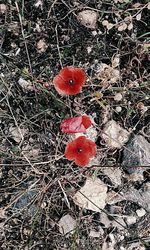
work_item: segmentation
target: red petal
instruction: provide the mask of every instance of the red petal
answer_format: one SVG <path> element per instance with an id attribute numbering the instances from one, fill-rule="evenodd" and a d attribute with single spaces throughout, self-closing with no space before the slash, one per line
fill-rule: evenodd
<path id="1" fill-rule="evenodd" d="M 86 129 L 90 127 L 92 124 L 92 123 L 89 117 L 85 115 L 83 115 L 82 118 L 82 123 Z"/>
<path id="2" fill-rule="evenodd" d="M 81 92 L 83 84 L 84 85 L 86 80 L 86 76 L 85 73 L 82 69 L 78 68 L 70 67 L 66 67 L 62 69 L 57 76 L 54 77 L 53 82 L 54 85 L 56 90 L 57 90 L 59 94 L 64 94 L 73 95 L 78 93 Z M 69 80 L 71 80 L 75 83 L 73 84 L 69 84 Z"/>
<path id="3" fill-rule="evenodd" d="M 96 149 L 96 144 L 92 141 L 88 139 L 89 143 L 88 141 L 89 146 L 88 144 L 89 149 L 89 153 L 90 157 L 94 157 L 96 155 L 97 147 Z"/>
<path id="4" fill-rule="evenodd" d="M 64 153 L 66 158 L 69 160 L 74 160 L 76 155 L 76 142 L 72 141 L 73 142 L 68 143 L 65 149 L 65 153 Z"/>
<path id="5" fill-rule="evenodd" d="M 65 95 L 66 94 L 66 90 L 65 92 L 63 88 L 64 84 L 64 80 L 58 75 L 56 75 L 53 80 L 53 85 L 54 83 L 55 88 L 60 95 Z"/>
<path id="6" fill-rule="evenodd" d="M 88 156 L 89 154 L 89 157 L 92 157 L 96 155 L 96 146 L 95 142 L 91 141 L 93 140 L 88 139 L 84 136 L 79 136 L 78 138 L 74 140 L 76 143 L 76 147 L 80 148 L 80 146 L 83 150 L 83 155 L 85 152 Z"/>
<path id="7" fill-rule="evenodd" d="M 77 165 L 81 167 L 87 166 L 88 165 L 90 161 L 90 157 L 86 154 L 85 153 L 84 157 L 80 157 L 79 159 L 79 157 L 75 159 L 76 166 Z"/>
<path id="8" fill-rule="evenodd" d="M 75 160 L 75 163 L 79 166 L 84 166 L 88 165 L 89 162 L 91 157 L 95 156 L 96 152 L 96 144 L 92 141 L 84 136 L 80 136 L 71 142 L 67 144 L 65 151 L 65 155 L 68 160 Z M 79 149 L 83 150 L 80 152 L 77 150 Z"/>
<path id="9" fill-rule="evenodd" d="M 82 121 L 82 116 L 77 117 L 69 118 L 65 120 L 61 123 L 60 127 L 62 131 L 62 132 L 67 133 L 73 133 L 86 132 L 86 128 L 85 127 L 82 123 L 83 119 Z"/>

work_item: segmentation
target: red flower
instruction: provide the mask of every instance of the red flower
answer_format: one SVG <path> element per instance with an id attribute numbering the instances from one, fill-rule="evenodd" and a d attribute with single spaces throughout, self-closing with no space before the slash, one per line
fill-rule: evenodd
<path id="1" fill-rule="evenodd" d="M 86 75 L 83 69 L 79 68 L 69 67 L 64 67 L 59 73 L 59 74 L 54 77 L 53 82 L 54 85 L 56 90 L 57 90 L 59 94 L 64 95 L 64 94 L 69 95 L 73 95 L 81 92 L 82 88 L 82 87 L 85 83 L 86 79 Z"/>
<path id="2" fill-rule="evenodd" d="M 67 133 L 73 133 L 86 132 L 86 129 L 90 127 L 92 123 L 89 117 L 85 115 L 77 117 L 75 117 L 66 119 L 61 123 L 60 127 L 62 132 Z"/>
<path id="3" fill-rule="evenodd" d="M 84 136 L 80 136 L 71 142 L 67 144 L 66 148 L 65 149 L 65 157 L 69 160 L 74 160 L 77 165 L 81 167 L 87 166 L 90 161 L 90 159 L 96 155 L 96 144 L 92 141 Z"/>

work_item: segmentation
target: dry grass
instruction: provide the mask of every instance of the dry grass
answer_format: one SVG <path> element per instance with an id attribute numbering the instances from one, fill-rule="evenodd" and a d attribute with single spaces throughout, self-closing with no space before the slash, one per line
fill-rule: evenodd
<path id="1" fill-rule="evenodd" d="M 126 146 L 113 150 L 109 149 L 102 139 L 102 131 L 106 120 L 114 119 L 132 134 L 141 134 L 149 140 L 149 111 L 143 111 L 142 107 L 150 108 L 149 99 L 150 95 L 149 78 L 149 33 L 148 29 L 149 15 L 146 1 L 140 1 L 140 5 L 135 9 L 133 1 L 127 1 L 122 4 L 111 1 L 78 1 L 79 5 L 75 5 L 75 1 L 65 1 L 61 0 L 53 1 L 41 1 L 42 5 L 37 8 L 35 2 L 22 0 L 20 1 L 2 1 L 8 6 L 2 15 L 0 30 L 2 34 L 0 58 L 1 63 L 0 70 L 0 123 L 1 127 L 0 140 L 0 234 L 0 247 L 7 250 L 16 249 L 24 250 L 51 249 L 81 249 L 98 250 L 109 238 L 109 234 L 113 232 L 118 241 L 114 249 L 118 249 L 122 246 L 126 248 L 132 243 L 141 241 L 145 249 L 149 249 L 149 212 L 133 226 L 126 226 L 123 231 L 124 239 L 119 239 L 120 235 L 117 228 L 112 227 L 108 228 L 100 222 L 100 214 L 81 209 L 75 205 L 72 199 L 73 194 L 82 186 L 88 176 L 96 176 L 105 182 L 110 190 L 120 191 L 133 186 L 138 189 L 143 188 L 144 183 L 149 183 L 149 170 L 145 171 L 143 182 L 130 181 L 122 167 L 122 151 Z M 93 166 L 88 169 L 78 167 L 64 158 L 64 149 L 69 137 L 61 133 L 59 126 L 64 117 L 81 114 L 80 113 L 94 114 L 96 126 L 98 133 L 97 143 L 98 153 L 101 157 L 99 161 L 99 166 Z M 81 66 L 87 71 L 88 80 L 81 94 L 72 97 L 62 97 L 57 94 L 52 85 L 52 80 L 61 68 L 67 65 Z M 91 30 L 84 27 L 76 20 L 77 12 L 84 9 L 89 9 L 99 12 L 99 17 L 96 29 L 97 34 L 93 35 Z M 59 219 L 68 212 L 78 223 L 74 233 L 68 237 L 60 234 L 59 229 Z M 108 176 L 103 173 L 101 166 L 119 166 L 122 171 L 122 185 L 115 189 Z M 133 215 L 140 205 L 127 201 L 118 204 L 121 215 Z M 122 24 L 127 15 L 132 16 L 133 29 L 119 32 L 118 25 Z M 88 235 L 91 229 L 99 230 L 99 225 L 104 228 L 104 236 L 97 238 L 93 238 Z M 33 90 L 23 89 L 18 83 L 20 77 L 31 83 Z M 43 38 L 47 46 L 45 52 L 40 53 L 37 48 L 37 42 Z M 107 64 L 107 70 L 103 74 L 101 79 L 97 77 L 101 63 Z M 119 71 L 119 79 L 113 82 L 110 76 L 115 68 Z M 109 30 L 101 24 L 105 20 L 114 23 L 119 21 Z M 120 56 L 120 62 L 118 66 L 113 68 L 113 60 L 116 54 Z M 12 135 L 10 128 L 18 129 L 18 142 Z M 121 101 L 117 102 L 113 99 L 117 93 L 121 93 L 123 97 Z M 104 212 L 108 214 L 112 213 L 108 204 Z M 137 226 L 140 225 L 144 233 L 140 234 Z M 135 18 L 140 12 L 142 15 L 139 21 Z M 121 112 L 115 111 L 118 106 L 122 108 Z M 115 216 L 110 216 L 110 220 L 117 220 Z M 45 89 L 46 83 L 50 85 Z"/>

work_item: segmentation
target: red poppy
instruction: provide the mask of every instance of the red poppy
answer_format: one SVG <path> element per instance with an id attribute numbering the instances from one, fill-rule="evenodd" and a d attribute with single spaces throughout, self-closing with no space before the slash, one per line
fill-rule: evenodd
<path id="1" fill-rule="evenodd" d="M 86 129 L 90 127 L 92 123 L 89 117 L 85 115 L 77 117 L 75 117 L 66 119 L 61 123 L 60 127 L 62 132 L 67 133 L 75 133 L 86 132 Z"/>
<path id="2" fill-rule="evenodd" d="M 86 75 L 83 69 L 79 68 L 71 67 L 65 67 L 61 70 L 60 70 L 59 74 L 54 77 L 53 82 L 54 85 L 56 90 L 57 90 L 59 94 L 64 95 L 72 95 L 80 93 L 82 89 L 82 87 L 85 83 L 86 79 Z"/>
<path id="3" fill-rule="evenodd" d="M 80 136 L 71 142 L 67 144 L 66 148 L 65 149 L 65 157 L 69 160 L 74 160 L 77 165 L 81 167 L 87 166 L 90 161 L 90 159 L 96 155 L 96 144 L 92 141 L 84 136 Z"/>

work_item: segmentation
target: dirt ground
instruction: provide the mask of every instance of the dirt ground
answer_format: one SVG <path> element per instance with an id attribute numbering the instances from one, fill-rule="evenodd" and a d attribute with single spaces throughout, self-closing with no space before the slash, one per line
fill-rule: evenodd
<path id="1" fill-rule="evenodd" d="M 134 157 L 138 163 L 134 167 L 126 157 L 126 149 L 134 137 L 144 138 L 143 154 L 149 155 L 150 131 L 150 77 L 149 73 L 150 65 L 150 5 L 147 0 L 136 1 L 132 0 L 80 0 L 1 0 L 0 5 L 0 146 L 0 249 L 13 250 L 102 250 L 131 250 L 135 249 L 144 250 L 150 250 L 150 160 L 143 166 L 139 159 L 141 153 L 133 153 L 133 145 L 127 149 Z M 70 139 L 69 135 L 61 133 L 60 124 L 65 118 L 85 114 L 91 116 L 95 124 L 97 152 L 96 161 L 90 167 L 81 168 L 65 158 L 64 153 L 65 146 Z M 71 96 L 60 96 L 53 86 L 53 79 L 59 72 L 61 68 L 67 66 L 82 67 L 85 71 L 88 79 L 81 93 Z M 88 199 L 88 194 L 82 194 L 82 188 L 90 178 L 100 181 L 103 191 L 106 189 L 107 198 L 102 195 L 101 201 L 104 201 L 104 206 L 91 209 L 87 205 L 84 207 L 76 203 L 74 197 L 78 190 L 85 198 L 93 201 L 94 192 Z M 105 138 L 106 124 L 113 120 L 127 135 L 127 140 L 115 147 Z M 78 16 L 86 10 L 88 13 L 88 22 Z M 120 140 L 118 135 L 116 141 Z"/>

